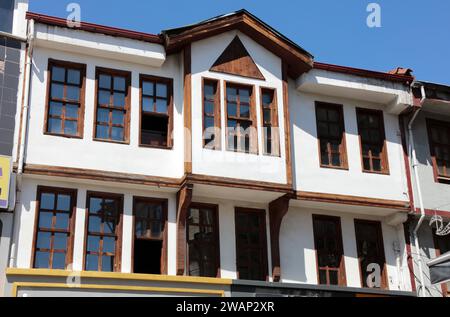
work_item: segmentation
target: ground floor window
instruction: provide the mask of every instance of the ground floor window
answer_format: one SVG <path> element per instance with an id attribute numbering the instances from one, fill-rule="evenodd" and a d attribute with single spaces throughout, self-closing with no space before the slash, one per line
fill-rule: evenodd
<path id="1" fill-rule="evenodd" d="M 38 187 L 36 206 L 36 223 L 33 250 L 33 267 L 40 269 L 66 269 L 72 262 L 74 230 L 73 225 L 76 197 L 76 190 L 56 188 Z"/>
<path id="2" fill-rule="evenodd" d="M 85 253 L 85 267 L 86 271 L 120 272 L 121 257 L 122 225 L 123 195 L 104 193 L 96 193 L 88 192 L 87 217 L 87 227 Z"/>
<path id="3" fill-rule="evenodd" d="M 167 224 L 167 214 L 168 202 L 166 199 L 140 198 L 135 197 L 133 205 L 134 215 L 134 234 L 133 257 L 133 272 L 143 274 L 167 274 L 166 262 Z"/>
<path id="4" fill-rule="evenodd" d="M 266 219 L 265 210 L 258 210 L 243 208 L 237 208 L 235 212 L 236 240 L 236 253 L 238 278 L 244 280 L 249 280 L 266 281 L 268 276 L 267 253 Z"/>
<path id="5" fill-rule="evenodd" d="M 358 256 L 363 287 L 378 288 L 386 289 L 387 287 L 386 264 L 383 239 L 382 234 L 382 227 L 380 222 L 361 220 L 355 220 L 355 225 L 357 248 Z"/>
<path id="6" fill-rule="evenodd" d="M 198 204 L 194 204 L 190 206 L 186 227 L 187 241 L 188 268 L 190 276 L 213 277 L 220 277 L 220 256 L 219 237 L 218 214 L 218 207 L 214 205 Z"/>
<path id="7" fill-rule="evenodd" d="M 324 285 L 334 285 L 345 286 L 346 282 L 343 247 L 341 228 L 341 222 L 340 218 L 320 215 L 313 215 L 313 224 L 315 247 L 317 255 L 318 275 L 319 284 Z"/>

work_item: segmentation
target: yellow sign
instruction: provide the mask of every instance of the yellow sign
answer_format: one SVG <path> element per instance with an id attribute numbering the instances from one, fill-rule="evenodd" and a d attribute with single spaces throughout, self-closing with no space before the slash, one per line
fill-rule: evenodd
<path id="1" fill-rule="evenodd" d="M 8 209 L 9 192 L 10 188 L 11 166 L 11 159 L 10 157 L 0 156 L 0 209 Z"/>

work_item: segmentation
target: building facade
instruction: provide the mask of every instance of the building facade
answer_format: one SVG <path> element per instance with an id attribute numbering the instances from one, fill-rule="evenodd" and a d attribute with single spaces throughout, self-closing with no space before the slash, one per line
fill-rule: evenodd
<path id="1" fill-rule="evenodd" d="M 24 107 L 17 145 L 21 148 L 14 167 L 20 181 L 4 287 L 5 296 L 310 296 L 414 296 L 416 282 L 412 271 L 409 225 L 413 220 L 410 169 L 401 117 L 413 107 L 415 98 L 411 91 L 412 77 L 408 71 L 384 73 L 314 62 L 312 55 L 251 14 L 244 10 L 185 27 L 173 29 L 154 35 L 84 23 L 78 27 L 68 28 L 66 20 L 33 13 L 27 13 L 32 66 L 24 82 L 29 81 L 29 103 Z"/>
<path id="2" fill-rule="evenodd" d="M 15 208 L 15 188 L 16 176 L 13 172 L 13 162 L 16 158 L 18 149 L 17 142 L 18 137 L 21 102 L 23 95 L 23 80 L 27 40 L 27 33 L 25 16 L 28 6 L 28 0 L 5 0 L 0 2 L 0 270 L 2 273 L 8 265 L 9 246 L 11 241 L 13 212 Z M 0 293 L 2 293 L 5 282 L 3 272 L 0 277 Z"/>

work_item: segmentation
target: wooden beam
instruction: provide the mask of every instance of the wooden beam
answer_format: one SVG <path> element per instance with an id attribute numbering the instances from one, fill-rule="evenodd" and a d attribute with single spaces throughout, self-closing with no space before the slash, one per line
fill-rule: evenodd
<path id="1" fill-rule="evenodd" d="M 288 79 L 288 66 L 284 61 L 282 64 L 282 77 L 283 99 L 283 107 L 284 113 L 283 111 L 284 118 L 285 144 L 286 166 L 286 173 L 287 183 L 291 188 L 293 184 L 292 162 L 291 143 L 291 135 L 290 128 L 291 120 L 290 122 L 289 101 L 289 95 L 288 90 L 289 92 Z"/>
<path id="2" fill-rule="evenodd" d="M 184 73 L 184 104 L 183 102 L 184 110 L 184 136 L 185 148 L 185 174 L 192 174 L 192 88 L 191 59 L 191 45 L 189 44 L 184 47 L 183 55 Z"/>
<path id="3" fill-rule="evenodd" d="M 283 219 L 287 213 L 289 208 L 289 203 L 291 199 L 291 195 L 285 195 L 275 200 L 269 204 L 270 233 L 271 245 L 272 271 L 272 275 L 274 282 L 279 282 L 281 278 L 281 271 L 280 254 L 279 241 L 281 224 Z"/>
<path id="4" fill-rule="evenodd" d="M 186 221 L 189 207 L 192 201 L 193 185 L 191 184 L 185 184 L 180 190 L 177 195 L 177 275 L 182 276 L 185 274 L 186 244 Z"/>

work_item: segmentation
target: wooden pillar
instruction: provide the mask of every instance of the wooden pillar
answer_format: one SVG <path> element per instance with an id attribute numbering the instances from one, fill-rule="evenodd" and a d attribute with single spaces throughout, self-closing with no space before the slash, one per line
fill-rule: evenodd
<path id="1" fill-rule="evenodd" d="M 270 231 L 271 239 L 271 247 L 272 269 L 272 274 L 274 282 L 279 282 L 281 278 L 280 257 L 279 239 L 280 233 L 280 229 L 282 221 L 284 217 L 287 213 L 289 208 L 289 204 L 291 197 L 290 195 L 286 195 L 274 201 L 269 204 Z"/>
<path id="2" fill-rule="evenodd" d="M 192 174 L 192 85 L 191 62 L 191 44 L 185 46 L 183 53 L 184 77 L 184 129 L 185 157 L 185 174 Z"/>
<path id="3" fill-rule="evenodd" d="M 177 275 L 181 276 L 185 274 L 186 244 L 186 221 L 188 210 L 192 200 L 193 184 L 185 184 L 180 190 L 177 195 Z"/>

